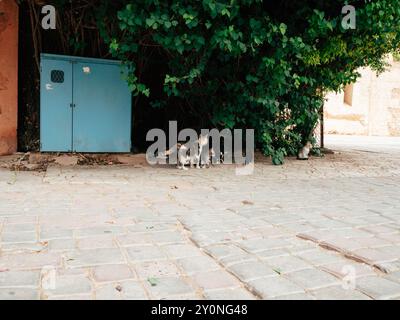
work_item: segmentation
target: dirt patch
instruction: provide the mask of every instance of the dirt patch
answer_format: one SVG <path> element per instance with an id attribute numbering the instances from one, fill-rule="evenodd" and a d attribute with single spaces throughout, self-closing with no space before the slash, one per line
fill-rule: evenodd
<path id="1" fill-rule="evenodd" d="M 96 155 L 82 154 L 78 154 L 77 165 L 84 166 L 97 166 L 118 165 L 122 163 L 118 161 L 118 160 L 117 156 L 111 155 Z"/>
<path id="2" fill-rule="evenodd" d="M 12 171 L 30 171 L 45 172 L 49 166 L 73 167 L 76 166 L 108 166 L 121 165 L 132 166 L 136 168 L 147 167 L 146 154 L 138 154 L 134 155 L 130 154 L 117 155 L 105 154 L 53 154 L 31 153 L 23 153 L 5 157 L 0 157 L 0 167 L 8 169 Z"/>
<path id="3" fill-rule="evenodd" d="M 2 168 L 3 167 L 5 167 L 12 171 L 30 171 L 43 172 L 47 171 L 48 165 L 54 161 L 52 160 L 46 161 L 44 160 L 33 163 L 30 160 L 30 155 L 31 154 L 27 153 L 26 154 L 22 154 L 17 157 L 13 157 L 8 161 L 3 162 Z"/>

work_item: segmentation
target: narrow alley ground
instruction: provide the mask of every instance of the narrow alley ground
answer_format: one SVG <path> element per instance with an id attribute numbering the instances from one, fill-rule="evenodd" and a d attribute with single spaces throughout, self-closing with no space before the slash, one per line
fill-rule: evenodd
<path id="1" fill-rule="evenodd" d="M 400 299 L 400 138 L 380 138 L 327 136 L 327 146 L 337 152 L 322 158 L 312 158 L 309 162 L 289 159 L 283 167 L 273 167 L 268 159 L 257 161 L 254 175 L 237 177 L 233 166 L 220 166 L 205 170 L 178 171 L 174 168 L 162 168 L 119 166 L 70 167 L 51 165 L 46 172 L 15 172 L 0 168 L 0 299 L 344 299 Z"/>

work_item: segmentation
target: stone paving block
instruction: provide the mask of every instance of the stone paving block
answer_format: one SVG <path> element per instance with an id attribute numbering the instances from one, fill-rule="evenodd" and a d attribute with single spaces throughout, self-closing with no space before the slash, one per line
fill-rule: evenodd
<path id="1" fill-rule="evenodd" d="M 313 231 L 317 228 L 311 224 L 307 222 L 296 222 L 294 223 L 286 223 L 283 225 L 281 227 L 294 233 L 305 233 Z"/>
<path id="2" fill-rule="evenodd" d="M 80 294 L 88 294 L 92 291 L 92 286 L 91 282 L 87 276 L 79 275 L 65 275 L 61 276 L 57 274 L 53 282 L 49 281 L 47 285 L 48 287 L 44 286 L 43 291 L 44 291 L 44 295 L 48 297 L 53 296 L 60 296 Z"/>
<path id="3" fill-rule="evenodd" d="M 113 226 L 109 225 L 111 226 L 99 227 L 94 227 L 78 229 L 75 229 L 73 233 L 74 234 L 74 238 L 84 238 L 97 236 L 110 235 L 119 235 L 127 233 L 123 227 L 115 226 Z"/>
<path id="4" fill-rule="evenodd" d="M 189 301 L 198 300 L 200 301 L 205 299 L 203 295 L 197 292 L 195 292 L 188 294 L 176 295 L 168 296 L 164 299 L 162 300 L 170 301 L 174 301 L 178 300 L 179 301 Z"/>
<path id="5" fill-rule="evenodd" d="M 255 300 L 256 298 L 254 295 L 245 289 L 241 288 L 234 288 L 236 289 L 231 289 L 213 290 L 204 292 L 204 295 L 206 299 L 213 300 L 224 300 L 222 301 L 229 300 Z"/>
<path id="6" fill-rule="evenodd" d="M 386 246 L 378 248 L 377 249 L 385 254 L 390 255 L 390 256 L 395 257 L 395 260 L 400 259 L 400 246 L 392 245 L 388 246 Z"/>
<path id="7" fill-rule="evenodd" d="M 39 242 L 41 243 L 35 242 L 36 243 L 31 242 L 33 243 L 12 243 L 2 244 L 1 247 L 1 251 L 5 254 L 10 254 L 26 252 L 25 253 L 41 252 L 45 251 L 48 247 L 48 243 L 44 242 Z"/>
<path id="8" fill-rule="evenodd" d="M 46 266 L 52 266 L 56 267 L 60 265 L 62 260 L 61 255 L 54 253 L 38 252 L 40 253 L 21 253 L 17 254 L 7 255 L 0 256 L 0 269 L 21 270 L 27 270 L 40 269 Z"/>
<path id="9" fill-rule="evenodd" d="M 312 221 L 311 224 L 312 225 L 316 228 L 322 230 L 320 229 L 333 230 L 349 228 L 350 226 L 344 222 L 330 219 L 326 218 L 328 219 L 320 219 Z"/>
<path id="10" fill-rule="evenodd" d="M 321 230 L 316 230 L 312 231 L 306 232 L 301 232 L 297 234 L 297 237 L 300 239 L 313 242 L 315 243 L 319 243 L 325 240 L 330 237 L 329 236 L 328 233 Z"/>
<path id="11" fill-rule="evenodd" d="M 5 224 L 3 227 L 2 231 L 6 233 L 20 233 L 31 232 L 35 233 L 36 231 L 37 225 L 32 223 L 24 223 L 22 224 Z"/>
<path id="12" fill-rule="evenodd" d="M 97 300 L 143 300 L 147 299 L 146 293 L 142 287 L 138 282 L 134 281 L 125 281 L 121 282 L 117 282 L 103 285 L 95 289 L 95 295 Z"/>
<path id="13" fill-rule="evenodd" d="M 360 229 L 369 232 L 375 235 L 380 234 L 394 234 L 399 230 L 394 229 L 389 225 L 372 225 L 374 226 L 369 226 L 363 227 Z"/>
<path id="14" fill-rule="evenodd" d="M 265 220 L 270 223 L 273 224 L 278 225 L 282 225 L 286 223 L 289 223 L 305 221 L 302 218 L 292 214 L 276 214 L 278 215 L 269 216 L 264 219 Z"/>
<path id="15" fill-rule="evenodd" d="M 57 270 L 57 274 L 61 276 L 66 275 L 79 275 L 86 276 L 90 278 L 91 270 L 89 267 L 82 267 L 80 268 L 58 268 Z M 42 272 L 43 274 L 43 271 Z"/>
<path id="16" fill-rule="evenodd" d="M 304 289 L 298 285 L 287 279 L 281 276 L 276 276 L 272 277 L 264 278 L 251 281 L 248 284 L 256 293 L 264 299 L 267 299 L 275 297 L 293 294 L 304 293 Z"/>
<path id="17" fill-rule="evenodd" d="M 397 260 L 388 262 L 383 262 L 378 265 L 381 269 L 382 270 L 386 271 L 385 272 L 390 274 L 395 273 L 400 270 L 400 259 Z"/>
<path id="18" fill-rule="evenodd" d="M 370 298 L 359 291 L 355 290 L 347 289 L 347 290 L 340 286 L 331 286 L 333 287 L 329 287 L 320 289 L 313 291 L 311 291 L 311 294 L 318 300 L 371 300 L 371 298 Z"/>
<path id="19" fill-rule="evenodd" d="M 310 250 L 297 253 L 295 255 L 305 261 L 317 266 L 331 263 L 340 262 L 344 259 L 343 258 L 340 254 L 332 252 L 328 252 L 325 250 L 321 248 L 317 248 L 317 249 Z"/>
<path id="20" fill-rule="evenodd" d="M 350 239 L 353 241 L 358 244 L 360 249 L 374 248 L 379 249 L 383 247 L 386 247 L 394 244 L 391 242 L 377 237 L 380 235 L 369 238 L 363 237 L 365 238 L 358 238 Z"/>
<path id="21" fill-rule="evenodd" d="M 125 264 L 119 264 L 117 265 L 107 265 L 97 266 L 93 268 L 93 277 L 96 282 L 112 282 L 131 279 L 135 279 L 136 275 L 134 274 L 129 266 Z"/>
<path id="22" fill-rule="evenodd" d="M 273 257 L 287 256 L 290 254 L 287 250 L 281 249 L 271 249 L 273 250 L 268 250 L 257 252 L 256 256 L 260 258 L 261 259 L 267 259 Z"/>
<path id="23" fill-rule="evenodd" d="M 311 295 L 307 293 L 299 293 L 295 294 L 291 294 L 279 296 L 267 299 L 269 300 L 273 300 L 288 301 L 296 301 L 311 300 L 315 300 L 315 298 Z"/>
<path id="24" fill-rule="evenodd" d="M 191 239 L 200 246 L 206 246 L 214 244 L 218 244 L 228 242 L 233 240 L 233 236 L 230 232 L 220 231 L 208 231 L 199 233 L 194 233 L 191 235 Z"/>
<path id="25" fill-rule="evenodd" d="M 150 235 L 146 233 L 132 233 L 134 234 L 121 235 L 117 236 L 117 240 L 120 245 L 124 247 L 133 246 L 144 246 L 153 244 L 153 241 Z"/>
<path id="26" fill-rule="evenodd" d="M 400 271 L 395 271 L 397 272 L 393 272 L 385 276 L 387 279 L 395 282 L 400 283 Z"/>
<path id="27" fill-rule="evenodd" d="M 286 277 L 300 286 L 305 289 L 308 290 L 316 289 L 329 286 L 341 284 L 340 280 L 330 274 L 317 269 L 304 269 L 304 270 L 293 272 L 286 275 Z"/>
<path id="28" fill-rule="evenodd" d="M 53 239 L 55 240 L 51 240 L 48 242 L 48 246 L 49 250 L 54 251 L 61 251 L 74 250 L 75 248 L 75 241 L 72 239 Z"/>
<path id="29" fill-rule="evenodd" d="M 258 260 L 256 255 L 254 254 L 250 254 L 246 253 L 244 254 L 230 256 L 220 259 L 220 261 L 218 261 L 224 265 L 224 266 L 228 267 L 232 265 L 253 261 L 254 262 Z"/>
<path id="30" fill-rule="evenodd" d="M 95 299 L 103 301 L 104 300 L 123 300 L 123 294 L 122 296 L 120 285 L 117 283 L 111 283 L 113 284 L 108 284 L 97 287 L 95 291 Z"/>
<path id="31" fill-rule="evenodd" d="M 162 246 L 169 258 L 174 259 L 179 259 L 199 256 L 203 254 L 201 250 L 195 246 L 190 244 L 170 244 L 168 245 Z"/>
<path id="32" fill-rule="evenodd" d="M 3 233 L 1 237 L 1 239 L 4 244 L 21 243 L 35 243 L 37 240 L 37 236 L 36 232 L 17 232 L 13 233 Z"/>
<path id="33" fill-rule="evenodd" d="M 130 261 L 133 262 L 153 261 L 158 260 L 163 260 L 167 258 L 166 254 L 160 247 L 154 246 L 142 246 L 138 247 L 130 247 L 126 248 L 126 250 L 129 256 Z"/>
<path id="34" fill-rule="evenodd" d="M 146 280 L 150 278 L 172 277 L 176 277 L 180 276 L 180 272 L 176 265 L 173 262 L 164 260 L 165 261 L 151 261 L 139 263 L 135 264 L 135 271 L 137 272 L 139 279 L 143 279 Z"/>
<path id="35" fill-rule="evenodd" d="M 150 234 L 151 239 L 152 237 L 153 242 L 160 245 L 171 244 L 183 243 L 187 242 L 187 241 L 184 236 L 177 231 L 176 232 L 170 231 L 164 231 L 162 232 L 154 232 Z"/>
<path id="36" fill-rule="evenodd" d="M 397 234 L 380 234 L 379 237 L 381 239 L 383 239 L 395 244 L 398 245 L 400 244 L 400 233 L 395 233 Z"/>
<path id="37" fill-rule="evenodd" d="M 7 271 L 5 272 L 0 272 L 0 288 L 9 288 L 22 287 L 29 288 L 27 287 L 35 288 L 39 288 L 40 272 L 38 271 Z"/>
<path id="38" fill-rule="evenodd" d="M 283 239 L 251 239 L 253 240 L 249 240 L 241 241 L 239 244 L 242 248 L 250 252 L 255 253 L 262 251 L 275 249 L 279 249 L 286 248 L 291 246 L 290 243 Z"/>
<path id="39" fill-rule="evenodd" d="M 342 254 L 350 253 L 362 247 L 357 241 L 353 241 L 352 239 L 340 238 L 333 238 L 328 240 L 320 241 L 319 243 L 320 247 L 327 250 L 331 250 L 336 251 Z"/>
<path id="40" fill-rule="evenodd" d="M 16 224 L 20 225 L 21 224 L 26 224 L 35 225 L 36 227 L 37 220 L 37 216 L 23 215 L 19 215 L 21 216 L 17 216 L 4 218 L 5 219 L 4 223 L 11 225 Z M 28 231 L 32 231 L 34 230 L 30 230 Z"/>
<path id="41" fill-rule="evenodd" d="M 259 211 L 261 212 L 256 212 L 259 210 L 252 210 L 248 212 L 248 218 L 250 219 L 246 219 L 242 221 L 242 225 L 251 228 L 259 228 L 263 227 L 268 228 L 272 226 L 272 224 L 265 221 L 266 220 L 260 219 L 265 216 L 265 212 L 261 210 Z M 243 212 L 239 214 L 243 215 Z"/>
<path id="42" fill-rule="evenodd" d="M 111 248 L 116 248 L 117 246 L 113 236 L 112 235 L 108 235 L 104 236 L 102 235 L 100 236 L 96 236 L 88 238 L 81 238 L 77 240 L 77 247 L 82 250 L 92 249 Z"/>
<path id="43" fill-rule="evenodd" d="M 265 263 L 257 261 L 252 261 L 250 262 L 242 263 L 233 265 L 228 268 L 230 272 L 234 273 L 241 281 L 247 282 L 254 279 L 267 277 L 276 276 L 277 272 L 270 266 Z"/>
<path id="44" fill-rule="evenodd" d="M 383 262 L 388 262 L 396 260 L 399 256 L 394 252 L 385 252 L 378 248 L 376 249 L 368 248 L 366 249 L 362 249 L 356 250 L 350 253 L 351 256 L 356 258 L 357 259 L 370 265 L 378 265 Z"/>
<path id="45" fill-rule="evenodd" d="M 205 250 L 217 259 L 220 259 L 231 256 L 238 255 L 246 254 L 246 252 L 242 249 L 235 245 L 231 244 L 220 244 L 216 245 L 206 246 Z"/>
<path id="46" fill-rule="evenodd" d="M 278 273 L 283 274 L 287 273 L 301 270 L 310 268 L 314 267 L 309 263 L 308 263 L 301 259 L 294 256 L 282 256 L 280 257 L 272 257 L 265 260 L 264 261 L 266 265 L 270 266 L 271 269 Z"/>
<path id="47" fill-rule="evenodd" d="M 374 211 L 380 213 L 378 214 L 372 214 L 363 217 L 363 220 L 369 224 L 369 226 L 374 225 L 378 225 L 384 223 L 391 223 L 394 221 L 386 217 L 385 218 L 382 214 L 382 213 L 378 212 L 377 209 L 383 209 L 381 208 L 376 208 L 376 205 L 373 209 Z M 385 208 L 383 214 L 384 213 L 390 208 Z M 379 205 L 383 207 L 383 204 L 381 204 Z"/>
<path id="48" fill-rule="evenodd" d="M 351 228 L 347 228 L 345 229 L 331 230 L 329 233 L 329 238 L 347 238 L 351 239 L 354 238 L 373 237 L 374 235 L 369 232 L 364 231 L 360 229 Z"/>
<path id="49" fill-rule="evenodd" d="M 282 236 L 282 233 L 275 232 L 274 234 L 272 231 L 270 235 L 265 235 L 265 234 L 261 232 L 257 232 L 252 230 L 246 229 L 240 229 L 238 230 L 230 230 L 229 232 L 231 233 L 232 237 L 232 239 L 243 239 L 247 240 L 251 239 L 260 238 L 260 236 L 267 238 L 270 237 L 277 237 Z M 238 228 L 237 225 L 236 228 Z"/>
<path id="50" fill-rule="evenodd" d="M 72 230 L 57 228 L 42 228 L 40 231 L 40 240 L 42 241 L 46 241 L 58 239 L 72 239 L 73 234 Z"/>
<path id="51" fill-rule="evenodd" d="M 240 286 L 240 282 L 230 274 L 223 270 L 216 270 L 218 271 L 203 272 L 194 274 L 193 277 L 194 280 L 197 284 L 200 287 L 204 290 L 220 289 L 227 288 L 234 288 Z"/>
<path id="52" fill-rule="evenodd" d="M 386 299 L 390 299 L 400 297 L 400 283 L 395 282 L 379 277 L 372 277 L 364 277 L 357 280 L 356 285 L 358 290 L 371 297 L 375 299 L 380 299 L 378 300 Z"/>
<path id="53" fill-rule="evenodd" d="M 53 300 L 58 301 L 88 301 L 93 300 L 94 296 L 91 294 L 79 294 L 77 295 L 56 296 L 53 296 L 42 298 L 51 301 Z"/>
<path id="54" fill-rule="evenodd" d="M 284 249 L 292 254 L 296 254 L 301 253 L 306 251 L 310 251 L 315 249 L 319 246 L 315 243 L 308 241 L 301 241 L 299 242 L 297 237 L 293 237 L 285 239 L 291 244 L 291 247 Z"/>
<path id="55" fill-rule="evenodd" d="M 148 281 L 145 282 L 146 289 L 154 299 L 169 299 L 172 297 L 194 294 L 195 290 L 181 277 L 166 277 L 164 278 L 156 279 L 152 279 L 151 283 Z"/>
<path id="56" fill-rule="evenodd" d="M 339 278 L 342 278 L 351 273 L 353 273 L 356 278 L 371 275 L 377 275 L 377 270 L 370 266 L 362 263 L 358 263 L 344 259 L 342 261 L 338 262 L 325 264 L 320 266 L 320 269 L 334 275 Z"/>
<path id="57" fill-rule="evenodd" d="M 95 228 L 97 228 L 100 223 L 106 219 L 102 216 L 99 216 L 94 213 L 92 214 L 82 215 L 74 214 L 71 212 L 67 212 L 64 214 L 59 213 L 60 208 L 55 208 L 52 210 L 57 211 L 57 215 L 53 214 L 42 215 L 39 220 L 40 225 L 44 228 L 48 228 L 71 229 L 80 229 L 84 230 L 88 226 Z M 85 207 L 80 210 L 87 210 Z M 61 206 L 62 204 L 58 205 Z M 90 209 L 93 210 L 93 208 Z"/>
<path id="58" fill-rule="evenodd" d="M 177 225 L 172 223 L 161 223 L 157 222 L 156 223 L 157 219 L 155 219 L 155 222 L 140 222 L 133 225 L 127 227 L 128 231 L 132 233 L 157 232 L 155 231 L 166 231 L 170 230 L 172 231 L 177 229 Z"/>
<path id="59" fill-rule="evenodd" d="M 288 237 L 292 233 L 286 230 L 282 227 L 278 227 L 270 226 L 271 227 L 258 228 L 251 230 L 256 233 L 259 238 L 260 234 L 263 238 L 269 238 Z"/>
<path id="60" fill-rule="evenodd" d="M 118 249 L 111 248 L 109 249 L 103 249 L 81 250 L 77 250 L 73 252 L 67 253 L 65 259 L 67 267 L 80 267 L 101 265 L 112 264 L 120 264 L 125 262 L 120 250 Z"/>
<path id="61" fill-rule="evenodd" d="M 0 300 L 39 300 L 39 291 L 38 289 L 26 288 L 0 288 Z"/>
<path id="62" fill-rule="evenodd" d="M 122 291 L 125 299 L 130 300 L 144 300 L 148 299 L 144 289 L 138 282 L 134 281 L 127 281 L 119 283 L 123 289 Z"/>
<path id="63" fill-rule="evenodd" d="M 195 273 L 203 272 L 208 271 L 213 271 L 218 270 L 221 268 L 218 263 L 217 263 L 211 258 L 205 255 L 204 255 L 192 257 L 180 259 L 179 258 L 176 262 L 184 271 L 186 274 L 191 275 Z"/>

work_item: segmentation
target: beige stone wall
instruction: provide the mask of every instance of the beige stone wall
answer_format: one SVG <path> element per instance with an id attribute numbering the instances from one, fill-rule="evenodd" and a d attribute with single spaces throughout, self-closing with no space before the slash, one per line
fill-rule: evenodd
<path id="1" fill-rule="evenodd" d="M 0 155 L 14 153 L 17 149 L 17 120 L 18 98 L 18 7 L 15 0 L 0 0 Z"/>
<path id="2" fill-rule="evenodd" d="M 359 72 L 363 75 L 358 82 L 353 85 L 353 94 L 352 105 L 349 105 L 344 102 L 344 93 L 332 94 L 327 95 L 328 100 L 325 105 L 325 133 L 349 134 L 358 135 L 385 136 L 400 136 L 400 62 L 397 62 L 390 58 L 391 69 L 377 77 L 375 73 L 369 69 L 364 69 Z"/>

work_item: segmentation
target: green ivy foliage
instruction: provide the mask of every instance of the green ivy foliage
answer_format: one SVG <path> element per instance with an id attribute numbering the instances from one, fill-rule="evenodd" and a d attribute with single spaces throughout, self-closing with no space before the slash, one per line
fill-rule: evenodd
<path id="1" fill-rule="evenodd" d="M 273 164 L 282 164 L 285 156 L 296 154 L 301 146 L 313 139 L 312 132 L 317 124 L 327 91 L 338 91 L 359 77 L 357 70 L 361 67 L 368 66 L 379 72 L 384 71 L 386 54 L 398 51 L 400 44 L 400 6 L 397 0 L 352 1 L 357 13 L 356 30 L 343 30 L 342 25 L 342 7 L 350 1 L 289 0 L 273 1 L 251 0 L 131 0 L 118 13 L 120 34 L 109 38 L 110 49 L 113 55 L 124 61 L 129 68 L 128 80 L 134 94 L 152 98 L 152 92 L 140 79 L 140 69 L 148 47 L 155 48 L 166 57 L 168 68 L 163 84 L 164 96 L 152 102 L 154 107 L 162 107 L 173 97 L 188 105 L 188 111 L 194 109 L 213 125 L 222 128 L 255 128 L 257 144 L 266 155 L 272 156 Z"/>

